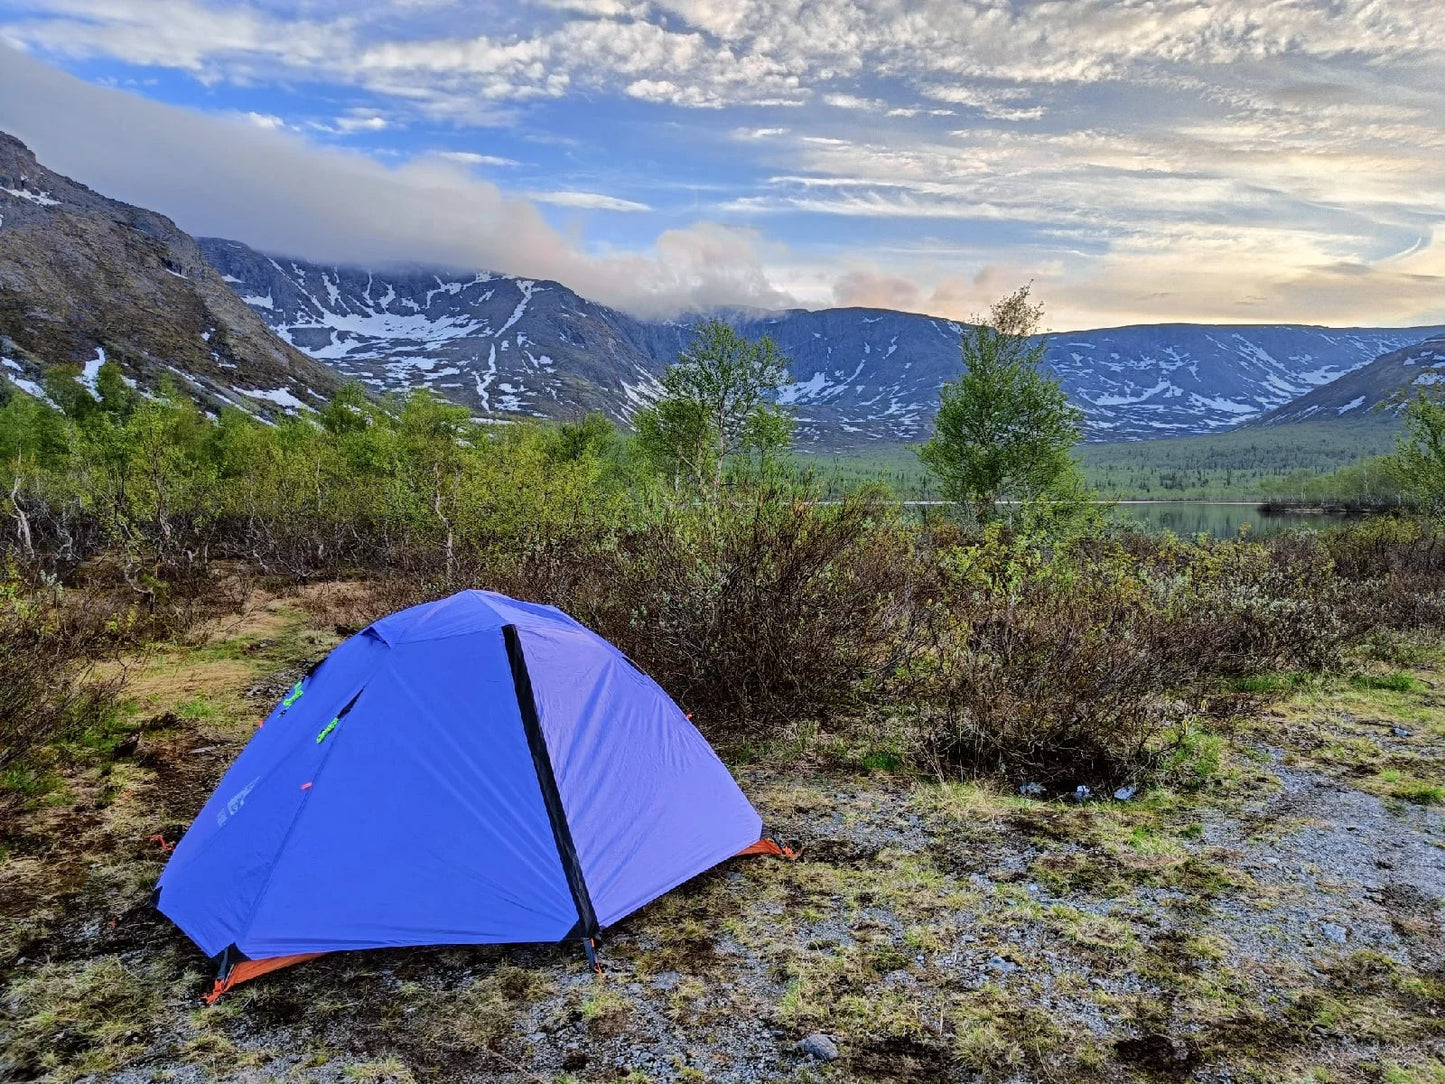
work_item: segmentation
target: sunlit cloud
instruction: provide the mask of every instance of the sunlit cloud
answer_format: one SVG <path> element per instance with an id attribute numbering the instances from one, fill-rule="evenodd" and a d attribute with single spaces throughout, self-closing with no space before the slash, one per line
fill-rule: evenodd
<path id="1" fill-rule="evenodd" d="M 528 197 L 537 202 L 578 209 L 618 211 L 623 212 L 644 212 L 651 209 L 647 204 L 598 193 L 575 191 L 558 191 L 554 192 L 529 192 Z"/>
<path id="2" fill-rule="evenodd" d="M 515 169 L 519 189 L 501 194 L 532 208 L 624 213 L 580 215 L 565 243 L 583 258 L 658 260 L 664 234 L 752 239 L 742 246 L 707 244 L 709 274 L 656 275 L 634 293 L 656 309 L 671 289 L 692 303 L 716 283 L 718 304 L 733 303 L 743 282 L 753 294 L 820 305 L 871 298 L 953 315 L 988 304 L 984 292 L 1034 278 L 1069 323 L 1162 319 L 1311 320 L 1336 324 L 1445 319 L 1437 269 L 1445 188 L 1445 25 L 1435 0 L 1310 0 L 1265 4 L 1250 0 L 916 0 L 535 0 L 511 7 L 383 0 L 362 7 L 318 1 L 294 11 L 259 0 L 0 0 L 0 37 L 42 60 L 141 88 L 165 70 L 196 83 L 195 108 L 232 89 L 251 125 L 306 133 L 323 144 L 361 143 L 425 200 L 423 176 L 438 165 Z M 452 258 L 454 246 L 424 228 L 409 235 L 410 259 Z M 477 142 L 462 133 L 485 133 L 485 153 L 434 149 Z M 386 233 L 385 250 L 407 244 L 376 224 L 361 233 Z M 190 200 L 157 179 L 154 196 Z M 594 192 L 597 176 L 625 195 Z M 716 261 L 741 258 L 736 276 Z"/>

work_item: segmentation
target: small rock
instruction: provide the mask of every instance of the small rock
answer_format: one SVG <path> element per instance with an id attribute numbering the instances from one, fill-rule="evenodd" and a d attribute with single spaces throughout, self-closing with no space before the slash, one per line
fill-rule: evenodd
<path id="1" fill-rule="evenodd" d="M 1397 738 L 1408 738 L 1412 736 L 1412 731 L 1402 727 L 1393 727 L 1392 732 L 1393 736 Z"/>
<path id="2" fill-rule="evenodd" d="M 1131 785 L 1122 787 L 1116 790 L 1113 795 L 1114 799 L 1120 801 L 1126 801 L 1134 797 L 1137 792 L 1137 788 Z"/>
<path id="3" fill-rule="evenodd" d="M 1078 803 L 1086 802 L 1092 795 L 1092 790 L 1088 786 L 1080 784 L 1071 794 L 1071 799 Z"/>
<path id="4" fill-rule="evenodd" d="M 1031 798 L 1038 798 L 1043 796 L 1046 792 L 1044 786 L 1036 782 L 1022 784 L 1019 789 L 1020 795 Z"/>
<path id="5" fill-rule="evenodd" d="M 1014 963 L 999 956 L 992 956 L 986 965 L 989 970 L 999 974 L 1010 974 L 1019 970 L 1019 965 Z"/>
<path id="6" fill-rule="evenodd" d="M 838 1048 L 830 1037 L 821 1033 L 813 1033 L 801 1041 L 798 1048 L 800 1052 L 819 1060 L 827 1062 L 835 1061 L 839 1056 Z"/>
<path id="7" fill-rule="evenodd" d="M 1333 923 L 1326 922 L 1320 924 L 1321 931 L 1326 937 L 1335 942 L 1342 945 L 1346 943 L 1348 936 L 1347 930 L 1343 926 Z"/>

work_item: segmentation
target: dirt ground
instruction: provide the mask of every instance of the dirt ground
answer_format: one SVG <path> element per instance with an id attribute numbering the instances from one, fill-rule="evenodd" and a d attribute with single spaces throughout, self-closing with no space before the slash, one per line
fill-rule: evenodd
<path id="1" fill-rule="evenodd" d="M 203 640 L 143 659 L 128 676 L 125 726 L 89 747 L 81 741 L 49 776 L 0 791 L 0 1079 L 152 1081 L 879 1081 L 1270 1080 L 1445 1084 L 1445 686 L 1440 652 L 1425 645 L 1402 661 L 1277 689 L 1234 735 L 1194 734 L 1183 749 L 1197 786 L 1080 803 L 1029 800 L 987 785 L 947 784 L 863 767 L 846 749 L 802 741 L 732 765 L 771 830 L 800 848 L 801 859 L 736 858 L 668 894 L 606 932 L 599 977 L 572 945 L 402 950 L 336 954 L 251 982 L 205 1008 L 209 962 L 147 902 L 165 856 L 250 732 L 287 686 L 353 624 L 332 600 L 317 595 L 262 600 Z"/>

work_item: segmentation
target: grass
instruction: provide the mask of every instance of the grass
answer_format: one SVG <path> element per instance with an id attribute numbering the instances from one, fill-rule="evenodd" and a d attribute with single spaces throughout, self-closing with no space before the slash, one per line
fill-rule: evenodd
<path id="1" fill-rule="evenodd" d="M 381 1060 L 353 1063 L 344 1067 L 343 1074 L 347 1080 L 353 1081 L 357 1084 L 415 1084 L 415 1078 L 410 1069 L 399 1059 L 393 1057 Z"/>
<path id="2" fill-rule="evenodd" d="M 1357 653 L 1355 673 L 1316 678 L 1282 688 L 1267 717 L 1249 722 L 1245 729 L 1258 738 L 1287 748 L 1294 762 L 1348 775 L 1351 784 L 1390 800 L 1428 806 L 1445 804 L 1445 792 L 1431 748 L 1445 741 L 1445 694 L 1438 688 L 1443 670 L 1438 649 L 1415 636 L 1374 644 Z M 1407 668 L 1397 667 L 1402 658 L 1412 664 Z"/>
<path id="3" fill-rule="evenodd" d="M 1405 672 L 1393 672 L 1379 675 L 1369 674 L 1356 674 L 1349 677 L 1350 684 L 1356 688 L 1366 690 L 1378 690 L 1409 693 L 1421 690 L 1424 686 L 1418 679 Z"/>
<path id="4" fill-rule="evenodd" d="M 1387 787 L 1389 796 L 1396 799 L 1420 805 L 1438 805 L 1445 804 L 1445 786 L 1406 775 L 1395 769 L 1387 769 L 1378 774 L 1379 782 Z"/>
<path id="5" fill-rule="evenodd" d="M 990 984 L 966 996 L 951 1017 L 953 1036 L 951 1052 L 960 1065 L 990 1081 L 1029 1076 L 1034 1078 L 1088 1080 L 1099 1067 L 1098 1051 L 1091 1042 L 1066 1032 L 1050 1014 L 1014 994 Z"/>
<path id="6" fill-rule="evenodd" d="M 1427 1061 L 1404 1065 L 1392 1060 L 1387 1060 L 1381 1067 L 1381 1077 L 1384 1084 L 1445 1084 L 1445 1061 L 1431 1059 Z"/>
<path id="7" fill-rule="evenodd" d="M 144 1049 L 146 1035 L 160 1023 L 167 969 L 162 961 L 125 962 L 112 954 L 85 962 L 46 964 L 17 981 L 10 992 L 15 1008 L 9 1055 L 16 1064 L 42 1070 L 50 1079 L 67 1080 L 85 1074 L 105 1074 L 127 1063 Z"/>
<path id="8" fill-rule="evenodd" d="M 1445 1084 L 1421 1051 L 1444 1003 L 1438 981 L 1401 961 L 1359 952 L 1313 972 L 1253 964 L 1213 921 L 1218 911 L 1258 928 L 1287 921 L 1276 887 L 1253 880 L 1238 859 L 1253 839 L 1294 830 L 1287 820 L 1250 820 L 1274 784 L 1246 746 L 1255 740 L 1399 803 L 1445 801 L 1423 756 L 1445 738 L 1438 694 L 1440 652 L 1398 639 L 1352 661 L 1355 671 L 1304 680 L 1288 673 L 1226 690 L 1265 698 L 1267 714 L 1231 734 L 1192 723 L 1174 733 L 1170 781 L 1122 802 L 1036 801 L 994 782 L 922 781 L 889 762 L 884 742 L 852 735 L 835 749 L 814 734 L 789 758 L 734 769 L 771 830 L 808 840 L 802 861 L 737 860 L 692 880 L 620 923 L 603 948 L 607 976 L 593 980 L 572 955 L 540 950 L 447 950 L 342 956 L 249 985 L 213 1008 L 189 1013 L 203 982 L 178 934 L 156 926 L 144 951 L 94 951 L 74 931 L 102 908 L 136 914 L 162 859 L 145 841 L 158 815 L 155 760 L 215 742 L 223 751 L 194 769 L 204 781 L 246 737 L 259 706 L 244 690 L 293 671 L 335 638 L 290 601 L 265 610 L 264 627 L 233 628 L 146 661 L 144 697 L 121 722 L 174 715 L 145 734 L 149 759 L 108 759 L 109 735 L 98 735 L 88 758 L 57 765 L 59 803 L 21 812 L 26 833 L 65 841 L 72 851 L 12 854 L 0 866 L 0 961 L 12 983 L 12 1033 L 26 1069 L 62 1080 L 138 1067 L 159 1074 L 223 1073 L 293 1057 L 293 1076 L 326 1061 L 330 1075 L 370 1082 L 470 1078 L 506 1069 L 531 1078 L 524 1037 L 537 1028 L 554 1054 L 573 1038 L 596 1057 L 574 1079 L 642 1079 L 627 1053 L 649 1043 L 685 1042 L 688 1058 L 658 1079 L 713 1079 L 731 1069 L 711 1057 L 741 1031 L 781 1053 L 812 1029 L 833 1035 L 844 1055 L 835 1066 L 798 1065 L 794 1079 L 933 1079 L 948 1075 L 1088 1081 L 1169 1077 L 1196 1066 L 1241 1080 L 1306 1079 L 1326 1055 L 1341 1062 L 1339 1078 Z M 1397 937 L 1433 936 L 1433 921 L 1406 916 Z M 783 1033 L 758 1040 L 758 1020 Z M 16 891 L 45 891 L 18 906 Z"/>
<path id="9" fill-rule="evenodd" d="M 581 999 L 580 1012 L 590 1031 L 603 1035 L 619 1035 L 625 1031 L 635 1011 L 631 1001 L 613 986 L 607 984 L 605 980 L 599 980 L 596 987 Z"/>

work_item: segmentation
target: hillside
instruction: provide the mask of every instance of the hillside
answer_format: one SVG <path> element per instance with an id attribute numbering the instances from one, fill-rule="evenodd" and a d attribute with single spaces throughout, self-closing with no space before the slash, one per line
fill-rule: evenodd
<path id="1" fill-rule="evenodd" d="M 162 215 L 106 198 L 41 166 L 21 142 L 0 132 L 0 351 L 6 375 L 20 387 L 38 394 L 47 365 L 82 365 L 90 382 L 104 359 L 115 360 L 135 385 L 151 391 L 169 376 L 211 407 L 230 402 L 254 413 L 321 403 L 339 382 L 331 370 L 281 341 L 211 268 L 193 239 Z"/>
<path id="2" fill-rule="evenodd" d="M 419 267 L 367 271 L 264 255 L 236 241 L 191 238 L 162 215 L 108 199 L 45 168 L 17 140 L 0 136 L 0 359 L 13 383 L 40 394 L 45 367 L 60 363 L 83 367 L 87 382 L 109 357 L 143 390 L 173 378 L 212 409 L 228 402 L 260 414 L 317 405 L 344 379 L 357 379 L 378 393 L 428 387 L 484 416 L 566 418 L 599 409 L 623 423 L 656 392 L 658 376 L 689 340 L 700 316 L 650 322 L 584 299 L 560 283 Z M 1372 390 L 1399 387 L 1414 361 L 1398 351 L 1445 329 L 1334 329 L 1294 325 L 1226 326 L 1171 324 L 1050 334 L 1047 360 L 1085 416 L 1090 441 L 1112 441 L 1221 432 L 1275 410 L 1266 424 L 1371 404 Z M 747 336 L 772 335 L 793 363 L 793 380 L 781 397 L 796 410 L 800 443 L 824 450 L 894 445 L 927 437 L 940 385 L 957 374 L 960 323 L 879 308 L 729 314 Z M 1367 365 L 1370 371 L 1349 384 L 1339 379 Z"/>
<path id="3" fill-rule="evenodd" d="M 1282 492 L 1287 480 L 1302 475 L 1325 476 L 1366 458 L 1391 452 L 1399 429 L 1393 413 L 1383 420 L 1352 415 L 1266 428 L 1251 426 L 1210 434 L 1151 441 L 1090 442 L 1077 449 L 1087 482 L 1105 498 L 1171 500 L 1231 499 L 1258 500 Z M 937 483 L 917 458 L 916 446 L 878 445 L 865 448 L 797 455 L 798 464 L 809 469 L 837 496 L 864 482 L 883 482 L 902 499 L 938 499 Z"/>
<path id="4" fill-rule="evenodd" d="M 623 422 L 654 388 L 656 377 L 687 341 L 699 317 L 648 323 L 586 300 L 561 284 L 488 273 L 415 268 L 387 271 L 323 266 L 256 252 L 235 241 L 202 239 L 202 251 L 250 305 L 289 343 L 381 392 L 427 386 L 482 413 L 564 417 L 599 408 Z M 1111 440 L 1216 432 L 1261 415 L 1390 351 L 1441 330 L 1172 324 L 1059 333 L 1048 338 L 1048 361 L 1086 415 L 1090 439 Z M 957 374 L 960 323 L 877 308 L 731 314 L 730 320 L 748 336 L 772 335 L 793 362 L 793 381 L 782 397 L 796 409 L 802 442 L 843 447 L 912 441 L 928 434 L 940 384 Z"/>
<path id="5" fill-rule="evenodd" d="M 1258 426 L 1279 426 L 1341 418 L 1393 426 L 1399 409 L 1417 389 L 1441 383 L 1445 373 L 1445 335 L 1434 335 L 1428 339 L 1382 355 L 1370 363 L 1271 412 L 1258 421 Z"/>

